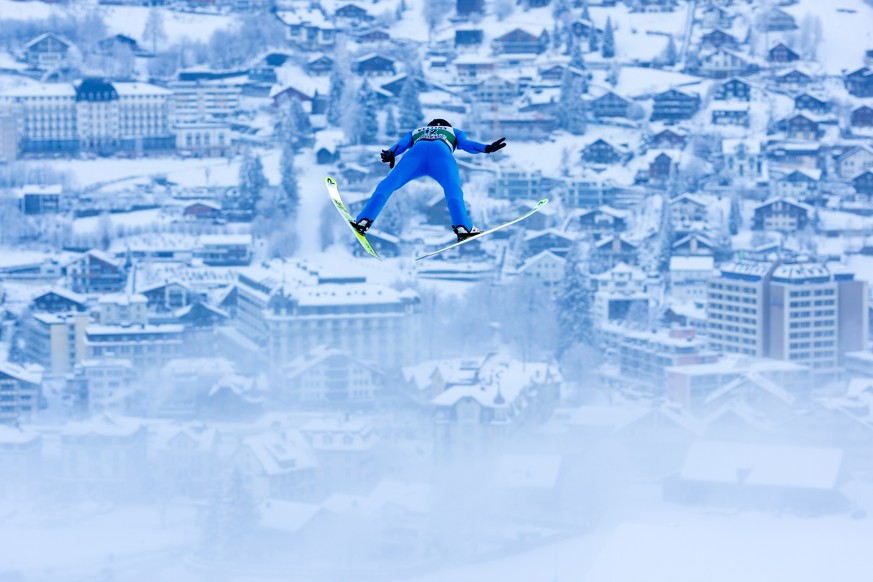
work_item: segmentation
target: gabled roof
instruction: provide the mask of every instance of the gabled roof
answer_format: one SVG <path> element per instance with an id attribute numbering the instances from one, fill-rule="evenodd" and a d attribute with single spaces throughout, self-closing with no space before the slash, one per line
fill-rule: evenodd
<path id="1" fill-rule="evenodd" d="M 52 38 L 67 47 L 72 46 L 72 43 L 59 35 L 52 32 L 47 32 L 42 34 L 41 34 L 24 45 L 24 49 L 26 50 L 47 39 L 48 38 Z"/>

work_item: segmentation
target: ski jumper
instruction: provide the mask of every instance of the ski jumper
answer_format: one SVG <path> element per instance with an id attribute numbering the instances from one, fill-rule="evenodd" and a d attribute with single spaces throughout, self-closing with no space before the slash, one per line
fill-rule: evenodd
<path id="1" fill-rule="evenodd" d="M 484 153 L 487 145 L 467 139 L 463 131 L 451 127 L 435 126 L 425 126 L 409 132 L 390 149 L 396 157 L 407 152 L 397 163 L 395 168 L 379 183 L 367 204 L 355 219 L 359 221 L 364 218 L 375 221 L 391 194 L 412 180 L 425 176 L 429 176 L 439 183 L 443 190 L 451 217 L 453 226 L 464 226 L 468 231 L 473 227 L 465 207 L 458 168 L 452 152 L 457 148 L 472 154 Z"/>

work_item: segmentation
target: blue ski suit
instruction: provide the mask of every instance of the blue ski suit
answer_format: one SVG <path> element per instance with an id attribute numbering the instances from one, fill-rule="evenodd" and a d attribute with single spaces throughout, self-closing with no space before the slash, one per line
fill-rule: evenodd
<path id="1" fill-rule="evenodd" d="M 392 193 L 410 181 L 425 176 L 429 176 L 438 182 L 444 191 L 452 221 L 452 226 L 464 226 L 468 231 L 473 227 L 465 207 L 457 164 L 453 156 L 455 147 L 472 154 L 484 153 L 487 145 L 467 139 L 463 131 L 454 128 L 438 127 L 423 127 L 409 132 L 390 148 L 396 157 L 409 150 L 397 163 L 395 168 L 379 183 L 369 201 L 355 219 L 359 220 L 366 218 L 374 222 Z M 454 147 L 452 143 L 452 137 L 449 133 L 454 135 Z"/>

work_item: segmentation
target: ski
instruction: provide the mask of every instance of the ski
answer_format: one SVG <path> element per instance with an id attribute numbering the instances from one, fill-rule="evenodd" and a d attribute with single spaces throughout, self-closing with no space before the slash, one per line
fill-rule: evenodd
<path id="1" fill-rule="evenodd" d="M 337 210 L 343 218 L 346 225 L 353 233 L 363 248 L 372 256 L 381 261 L 381 258 L 371 245 L 365 236 L 358 232 L 351 224 L 354 220 L 342 200 L 339 193 L 336 181 L 328 175 L 325 180 L 327 189 L 332 202 Z"/>
<path id="2" fill-rule="evenodd" d="M 480 234 L 452 244 L 420 256 L 415 259 L 417 261 L 432 257 L 445 251 L 482 238 L 487 235 L 517 223 L 529 217 L 538 211 L 549 202 L 547 198 L 539 201 L 534 208 L 514 220 L 510 221 L 484 231 Z"/>

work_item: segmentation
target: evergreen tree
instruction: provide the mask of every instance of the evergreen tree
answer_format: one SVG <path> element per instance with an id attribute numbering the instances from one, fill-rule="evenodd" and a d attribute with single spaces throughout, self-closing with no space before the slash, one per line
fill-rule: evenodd
<path id="1" fill-rule="evenodd" d="M 663 59 L 664 63 L 668 66 L 673 66 L 677 64 L 678 60 L 678 52 L 675 41 L 672 35 L 669 37 L 667 46 L 665 49 Z"/>
<path id="2" fill-rule="evenodd" d="M 264 174 L 263 167 L 260 157 L 252 152 L 250 149 L 246 149 L 243 154 L 243 158 L 239 172 L 239 191 L 242 201 L 242 205 L 253 213 L 262 196 L 263 191 L 268 184 L 267 180 Z"/>
<path id="3" fill-rule="evenodd" d="M 588 21 L 590 24 L 591 20 L 591 17 L 589 9 L 589 5 L 587 0 L 583 0 L 583 10 L 581 16 L 582 19 Z"/>
<path id="4" fill-rule="evenodd" d="M 294 166 L 294 161 L 296 149 L 286 145 L 282 148 L 280 160 L 280 175 L 281 197 L 279 204 L 281 210 L 285 216 L 291 217 L 295 217 L 299 209 L 300 197 L 298 183 Z"/>
<path id="5" fill-rule="evenodd" d="M 594 345 L 593 325 L 591 316 L 592 300 L 592 293 L 588 279 L 582 271 L 581 249 L 576 244 L 568 254 L 564 270 L 564 275 L 556 296 L 557 323 L 559 334 L 557 353 L 559 357 L 575 344 Z"/>
<path id="6" fill-rule="evenodd" d="M 292 98 L 289 112 L 297 137 L 296 141 L 298 146 L 307 138 L 311 136 L 312 132 L 312 128 L 309 116 L 304 109 L 301 100 Z"/>
<path id="7" fill-rule="evenodd" d="M 665 272 L 669 270 L 669 263 L 672 255 L 675 232 L 672 220 L 672 215 L 669 200 L 667 196 L 662 196 L 661 219 L 659 233 L 659 245 L 657 259 L 657 269 L 661 272 Z"/>
<path id="8" fill-rule="evenodd" d="M 730 235 L 737 235 L 740 229 L 742 221 L 738 195 L 733 195 L 731 199 L 728 224 Z"/>
<path id="9" fill-rule="evenodd" d="M 559 127 L 575 135 L 583 135 L 586 130 L 586 114 L 582 95 L 586 88 L 584 78 L 569 67 L 564 72 L 556 115 Z"/>
<path id="10" fill-rule="evenodd" d="M 257 506 L 251 493 L 246 485 L 243 477 L 239 470 L 234 470 L 229 476 L 226 481 L 218 482 L 211 493 L 205 523 L 205 537 L 209 550 L 220 554 L 229 550 L 238 549 L 240 543 L 245 542 L 256 526 L 259 517 Z"/>
<path id="11" fill-rule="evenodd" d="M 397 123 L 394 112 L 394 107 L 388 107 L 386 115 L 385 129 L 385 133 L 387 136 L 389 141 L 396 139 L 399 132 Z"/>
<path id="12" fill-rule="evenodd" d="M 420 125 L 423 121 L 424 115 L 419 98 L 418 81 L 415 77 L 408 75 L 404 82 L 399 95 L 399 103 L 398 120 L 401 132 L 406 132 Z"/>
<path id="13" fill-rule="evenodd" d="M 595 52 L 599 50 L 599 38 L 598 34 L 596 30 L 591 30 L 588 38 L 589 42 L 589 52 Z"/>
<path id="14" fill-rule="evenodd" d="M 608 17 L 604 31 L 604 35 L 602 49 L 602 56 L 605 58 L 615 58 L 615 42 L 613 26 L 611 21 L 611 17 Z"/>
<path id="15" fill-rule="evenodd" d="M 344 106 L 343 99 L 345 90 L 346 80 L 346 75 L 344 70 L 337 62 L 331 72 L 330 81 L 330 86 L 328 94 L 326 116 L 327 121 L 331 126 L 338 127 L 342 126 Z"/>
<path id="16" fill-rule="evenodd" d="M 157 43 L 166 39 L 167 37 L 164 26 L 163 16 L 159 9 L 154 6 L 149 10 L 142 35 L 144 40 L 151 42 L 153 54 L 157 53 Z"/>
<path id="17" fill-rule="evenodd" d="M 378 143 L 378 137 L 379 128 L 378 119 L 378 106 L 376 93 L 366 78 L 361 84 L 356 95 L 354 107 L 355 114 L 350 126 L 352 139 L 358 143 L 367 144 Z"/>

